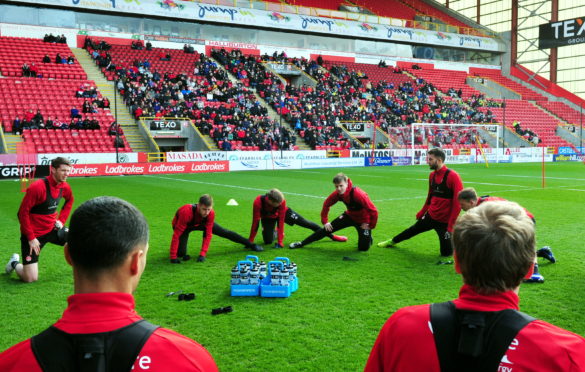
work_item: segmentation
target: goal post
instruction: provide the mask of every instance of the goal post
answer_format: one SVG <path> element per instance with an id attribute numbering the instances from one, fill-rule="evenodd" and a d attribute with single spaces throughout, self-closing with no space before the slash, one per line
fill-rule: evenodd
<path id="1" fill-rule="evenodd" d="M 421 135 L 424 142 L 427 136 L 427 132 L 423 129 L 428 128 L 436 128 L 432 135 L 444 135 L 445 131 L 449 135 L 455 132 L 460 133 L 468 129 L 473 129 L 480 133 L 482 132 L 477 130 L 483 130 L 486 136 L 493 136 L 495 146 L 490 146 L 495 149 L 496 163 L 499 163 L 500 153 L 500 149 L 501 127 L 496 124 L 445 124 L 423 123 L 412 123 L 410 129 L 410 134 L 411 164 L 415 165 L 415 136 L 418 136 L 420 131 L 419 128 L 422 129 Z M 476 141 L 476 137 L 473 137 L 468 147 L 477 147 Z M 485 157 L 483 147 L 480 146 L 479 149 L 487 163 L 487 158 Z M 485 140 L 487 144 L 489 141 Z"/>

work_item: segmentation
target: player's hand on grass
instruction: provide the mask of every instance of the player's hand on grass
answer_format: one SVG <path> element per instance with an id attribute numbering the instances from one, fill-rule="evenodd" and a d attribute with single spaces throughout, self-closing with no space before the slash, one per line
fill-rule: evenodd
<path id="1" fill-rule="evenodd" d="M 55 223 L 55 227 L 56 229 L 60 229 L 64 227 L 62 226 L 64 226 L 62 222 L 58 220 L 56 220 Z"/>
<path id="2" fill-rule="evenodd" d="M 365 230 L 369 230 L 370 229 L 370 225 L 367 223 L 362 223 L 361 225 L 361 229 Z"/>
<path id="3" fill-rule="evenodd" d="M 29 255 L 31 255 L 33 251 L 38 255 L 39 255 L 40 251 L 40 242 L 36 238 L 34 239 L 29 241 L 29 247 L 30 247 L 29 251 Z"/>
<path id="4" fill-rule="evenodd" d="M 328 232 L 332 232 L 333 231 L 333 227 L 332 227 L 331 223 L 327 223 L 324 225 L 324 229 Z"/>

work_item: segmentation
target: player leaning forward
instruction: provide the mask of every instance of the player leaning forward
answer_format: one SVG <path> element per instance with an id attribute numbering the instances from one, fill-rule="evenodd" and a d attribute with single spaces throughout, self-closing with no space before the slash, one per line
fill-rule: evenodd
<path id="1" fill-rule="evenodd" d="M 441 256 L 451 256 L 453 251 L 451 244 L 451 232 L 461 209 L 457 196 L 463 187 L 461 179 L 458 173 L 452 169 L 448 169 L 445 163 L 445 152 L 437 147 L 428 151 L 427 156 L 427 163 L 432 171 L 429 177 L 429 188 L 427 198 L 422 208 L 416 215 L 416 223 L 391 239 L 378 243 L 378 247 L 385 247 L 392 246 L 400 242 L 411 238 L 423 232 L 431 230 L 435 230 L 439 239 Z"/>
<path id="2" fill-rule="evenodd" d="M 38 280 L 38 260 L 41 250 L 47 242 L 62 246 L 66 243 L 67 235 L 67 230 L 64 226 L 70 214 L 74 200 L 72 190 L 66 181 L 71 167 L 69 160 L 61 156 L 51 160 L 50 173 L 48 177 L 35 181 L 29 186 L 23 199 L 18 212 L 21 234 L 21 251 L 23 262 L 19 262 L 20 256 L 16 253 L 12 255 L 6 266 L 6 274 L 15 271 L 23 282 L 33 282 Z M 61 198 L 66 200 L 59 214 L 57 211 Z"/>
<path id="3" fill-rule="evenodd" d="M 335 190 L 324 202 L 321 213 L 321 220 L 324 226 L 300 242 L 290 243 L 290 249 L 300 248 L 310 243 L 320 240 L 329 234 L 348 227 L 353 226 L 356 230 L 358 234 L 358 250 L 363 251 L 367 251 L 370 247 L 372 243 L 372 238 L 371 231 L 376 227 L 378 216 L 378 211 L 370 199 L 366 192 L 353 185 L 351 180 L 344 173 L 339 173 L 334 177 L 333 182 L 335 186 Z M 343 202 L 347 208 L 345 212 L 330 222 L 328 222 L 328 215 L 330 207 L 340 201 Z"/>

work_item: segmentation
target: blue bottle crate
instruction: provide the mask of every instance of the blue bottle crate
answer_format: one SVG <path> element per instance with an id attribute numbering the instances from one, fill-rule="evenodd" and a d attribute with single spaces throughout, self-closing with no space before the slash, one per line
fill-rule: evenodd
<path id="1" fill-rule="evenodd" d="M 299 281 L 298 280 L 298 276 L 295 276 L 294 280 L 290 282 L 291 290 L 292 293 L 296 292 L 298 289 L 298 285 Z M 276 256 L 275 261 L 283 261 L 287 266 L 290 265 L 290 259 L 286 257 L 277 257 Z"/>
<path id="2" fill-rule="evenodd" d="M 282 261 L 270 261 L 268 265 L 268 276 L 261 281 L 260 288 L 260 295 L 263 297 L 279 297 L 281 298 L 290 297 L 291 293 L 291 285 L 285 286 L 271 285 L 272 273 L 272 264 L 278 266 L 282 269 L 284 265 Z"/>
<path id="3" fill-rule="evenodd" d="M 252 285 L 248 284 L 239 284 L 235 285 L 230 283 L 230 292 L 231 296 L 260 296 L 260 281 L 259 284 Z M 247 259 L 246 260 L 238 261 L 238 269 L 240 269 L 241 265 L 247 264 L 252 266 L 252 261 Z M 257 261 L 258 257 L 253 256 Z"/>

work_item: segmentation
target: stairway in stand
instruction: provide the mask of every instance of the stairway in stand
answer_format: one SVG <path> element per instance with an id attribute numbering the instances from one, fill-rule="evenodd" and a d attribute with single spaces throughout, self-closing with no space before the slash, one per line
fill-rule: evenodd
<path id="1" fill-rule="evenodd" d="M 89 54 L 86 50 L 78 48 L 71 48 L 77 59 L 84 69 L 87 74 L 89 80 L 94 80 L 101 94 L 109 99 L 110 103 L 110 110 L 123 130 L 126 138 L 131 147 L 133 152 L 148 152 L 149 148 L 139 131 L 137 122 L 130 113 L 123 101 L 123 97 L 114 89 L 114 82 L 106 79 L 101 71 L 91 58 Z M 117 110 L 115 110 L 115 100 L 117 100 Z M 107 125 L 112 123 L 103 123 Z"/>

